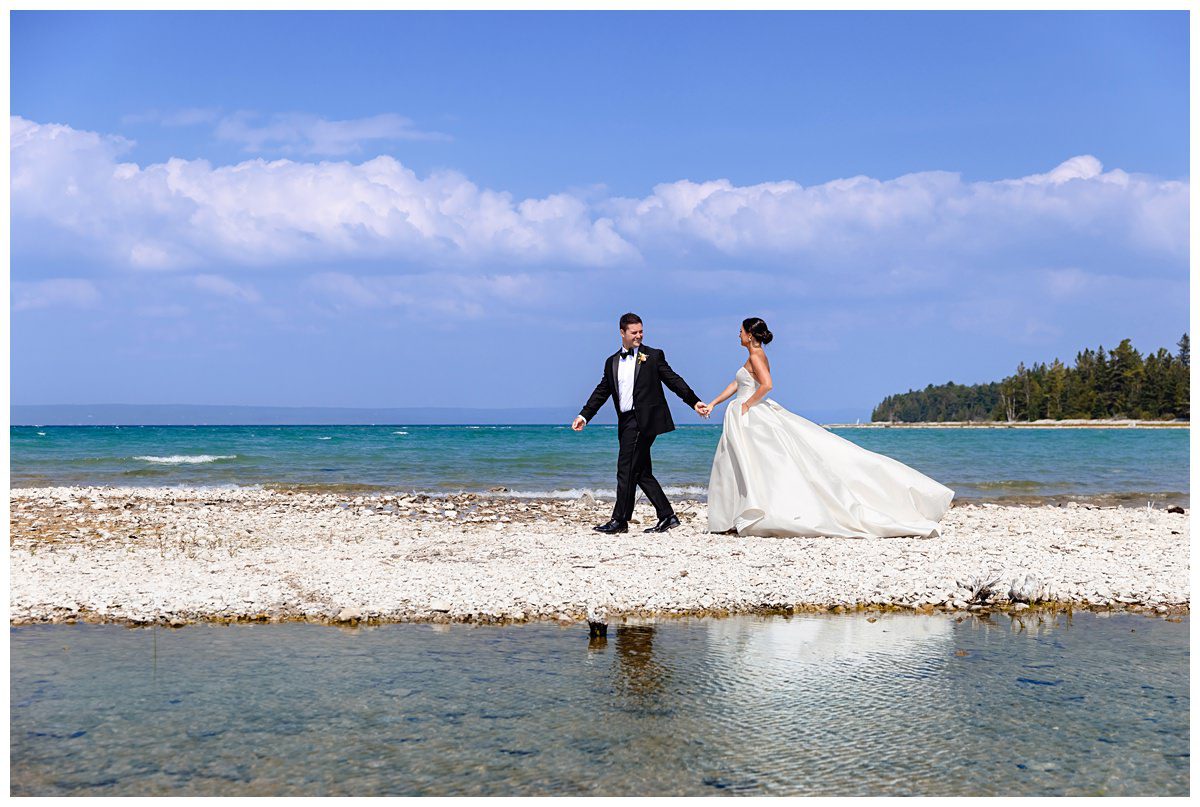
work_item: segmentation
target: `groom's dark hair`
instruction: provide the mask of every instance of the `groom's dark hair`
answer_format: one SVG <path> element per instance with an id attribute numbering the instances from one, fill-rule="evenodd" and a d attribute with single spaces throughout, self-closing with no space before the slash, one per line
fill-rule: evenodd
<path id="1" fill-rule="evenodd" d="M 633 313 L 624 313 L 619 320 L 620 329 L 623 331 L 630 325 L 635 324 L 642 324 L 641 318 L 637 315 Z"/>

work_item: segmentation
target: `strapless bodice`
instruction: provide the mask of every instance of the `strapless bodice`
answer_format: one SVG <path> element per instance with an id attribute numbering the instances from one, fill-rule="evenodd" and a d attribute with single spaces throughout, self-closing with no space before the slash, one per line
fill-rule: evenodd
<path id="1" fill-rule="evenodd" d="M 739 368 L 735 375 L 735 380 L 737 384 L 737 391 L 735 395 L 735 400 L 739 401 L 743 401 L 751 397 L 760 385 L 744 366 Z"/>

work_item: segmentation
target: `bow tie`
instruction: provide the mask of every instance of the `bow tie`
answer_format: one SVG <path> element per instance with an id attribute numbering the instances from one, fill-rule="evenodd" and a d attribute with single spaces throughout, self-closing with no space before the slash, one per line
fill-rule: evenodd
<path id="1" fill-rule="evenodd" d="M 620 358 L 623 359 L 630 356 L 634 355 L 636 351 L 636 348 L 632 350 L 626 350 L 622 349 L 620 353 Z"/>

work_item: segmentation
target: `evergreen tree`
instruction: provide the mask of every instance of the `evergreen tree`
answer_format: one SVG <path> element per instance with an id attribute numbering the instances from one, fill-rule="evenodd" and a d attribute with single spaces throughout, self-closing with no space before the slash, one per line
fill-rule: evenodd
<path id="1" fill-rule="evenodd" d="M 1122 340 L 1118 346 L 1112 353 L 1112 363 L 1113 397 L 1110 417 L 1137 417 L 1144 374 L 1143 360 L 1140 354 L 1132 347 L 1131 340 L 1127 338 Z"/>
<path id="2" fill-rule="evenodd" d="M 1042 374 L 1036 370 L 1029 373 L 1027 377 L 1027 392 L 1028 406 L 1026 414 L 1027 420 L 1031 421 L 1043 418 L 1045 410 L 1045 396 L 1041 379 Z"/>
<path id="3" fill-rule="evenodd" d="M 1075 370 L 1068 375 L 1068 402 L 1065 417 L 1075 419 L 1088 418 L 1093 408 L 1095 395 L 1094 388 L 1094 374 L 1095 356 L 1092 349 L 1088 348 L 1076 354 Z"/>
<path id="4" fill-rule="evenodd" d="M 1095 419 L 1103 419 L 1110 416 L 1114 391 L 1108 358 L 1104 349 L 1101 344 L 1098 348 L 1093 366 L 1093 381 L 1092 385 L 1094 392 L 1091 411 L 1088 417 Z"/>
<path id="5" fill-rule="evenodd" d="M 1137 417 L 1147 419 L 1161 418 L 1165 410 L 1163 399 L 1163 382 L 1165 378 L 1163 363 L 1163 356 L 1170 357 L 1161 347 L 1156 354 L 1147 354 L 1143 364 L 1143 381 L 1139 397 L 1136 402 Z"/>

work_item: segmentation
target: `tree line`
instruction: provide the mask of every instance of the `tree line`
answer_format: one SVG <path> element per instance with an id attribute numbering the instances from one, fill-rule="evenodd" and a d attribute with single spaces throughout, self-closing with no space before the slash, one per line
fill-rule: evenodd
<path id="1" fill-rule="evenodd" d="M 872 421 L 926 422 L 953 421 L 1030 421 L 1042 419 L 1096 419 L 1133 418 L 1147 420 L 1190 419 L 1189 398 L 1190 340 L 1186 332 L 1178 342 L 1174 355 L 1164 347 L 1143 356 L 1132 345 L 1130 339 L 1123 339 L 1115 349 L 1084 349 L 1076 354 L 1074 367 L 1067 367 L 1056 357 L 1052 363 L 1019 364 L 1015 373 L 998 382 L 972 385 L 949 383 L 887 397 L 872 410 Z"/>

